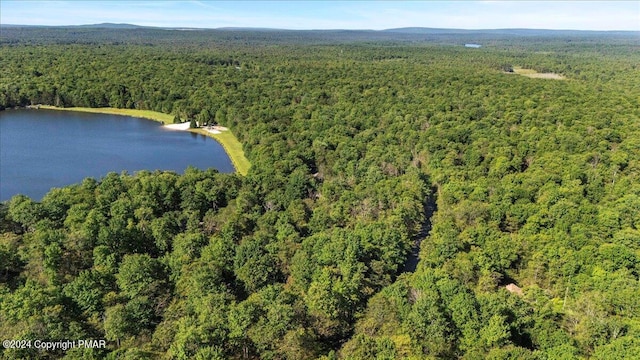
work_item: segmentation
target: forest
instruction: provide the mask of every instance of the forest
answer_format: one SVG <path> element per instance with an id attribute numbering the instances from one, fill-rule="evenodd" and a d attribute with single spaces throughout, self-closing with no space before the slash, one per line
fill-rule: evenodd
<path id="1" fill-rule="evenodd" d="M 453 34 L 337 32 L 223 31 L 173 31 L 154 29 L 1 28 L 0 45 L 0 109 L 42 104 L 63 107 L 110 107 L 160 111 L 186 120 L 205 117 L 230 128 L 242 143 L 251 167 L 246 176 L 190 167 L 184 174 L 156 171 L 113 174 L 52 190 L 41 200 L 18 195 L 0 205 L 0 340 L 107 340 L 107 348 L 42 351 L 36 348 L 0 349 L 0 359 L 633 359 L 640 354 L 640 57 L 638 33 Z M 563 75 L 563 80 L 529 78 L 504 71 L 516 67 Z M 420 256 L 415 272 L 404 267 L 418 243 Z M 483 48 L 465 49 L 465 42 L 480 42 Z"/>

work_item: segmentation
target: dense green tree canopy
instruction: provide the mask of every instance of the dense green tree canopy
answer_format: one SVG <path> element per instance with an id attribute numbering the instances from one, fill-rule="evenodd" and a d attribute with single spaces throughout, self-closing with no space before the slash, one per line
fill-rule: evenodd
<path id="1" fill-rule="evenodd" d="M 190 168 L 183 175 L 167 172 L 115 173 L 52 191 L 40 200 L 17 195 L 0 208 L 0 339 L 107 339 L 107 349 L 40 352 L 34 349 L 0 349 L 2 358 L 317 359 L 465 358 L 470 359 L 634 358 L 640 351 L 640 179 L 640 85 L 638 43 L 633 34 L 567 34 L 536 36 L 478 35 L 487 42 L 481 49 L 464 49 L 465 35 L 404 36 L 283 32 L 183 32 L 143 29 L 134 30 L 4 29 L 0 44 L 0 108 L 37 104 L 148 109 L 203 123 L 215 122 L 233 128 L 253 165 L 246 177 Z M 563 74 L 566 80 L 533 79 L 502 71 L 515 66 Z M 417 241 L 420 245 L 420 260 L 414 273 L 401 271 Z"/>

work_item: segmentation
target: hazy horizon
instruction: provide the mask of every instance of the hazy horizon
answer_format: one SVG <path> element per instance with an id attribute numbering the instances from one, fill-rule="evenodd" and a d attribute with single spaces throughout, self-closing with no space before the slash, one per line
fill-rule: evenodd
<path id="1" fill-rule="evenodd" d="M 119 26 L 125 27 L 129 26 L 139 28 L 152 28 L 174 30 L 213 30 L 236 29 L 259 30 L 304 31 L 338 31 L 342 30 L 347 31 L 384 31 L 408 29 L 425 29 L 444 30 L 467 31 L 489 31 L 514 30 L 547 31 L 565 31 L 588 32 L 640 32 L 640 29 L 636 30 L 595 30 L 573 29 L 530 28 L 487 28 L 477 29 L 428 27 L 421 27 L 413 26 L 379 29 L 354 29 L 338 28 L 316 29 L 294 29 L 279 27 L 262 27 L 240 26 L 210 27 L 160 26 L 142 25 L 131 23 L 122 23 L 105 22 L 101 23 L 72 24 L 54 25 L 24 24 L 0 24 L 0 26 L 14 27 L 38 27 L 53 28 L 58 27 L 62 28 L 69 27 L 94 27 L 98 28 L 102 25 Z"/>
<path id="2" fill-rule="evenodd" d="M 108 23 L 171 28 L 191 28 L 212 29 L 228 27 L 245 28 L 263 28 L 297 30 L 379 30 L 410 27 L 475 30 L 514 29 L 556 30 L 617 31 L 640 31 L 640 1 L 448 1 L 241 1 L 237 2 L 221 1 L 27 1 L 3 0 L 0 4 L 0 24 L 43 26 L 72 26 Z"/>

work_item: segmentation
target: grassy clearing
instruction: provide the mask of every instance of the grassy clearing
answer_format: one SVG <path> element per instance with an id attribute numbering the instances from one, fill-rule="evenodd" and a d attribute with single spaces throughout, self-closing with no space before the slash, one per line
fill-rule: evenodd
<path id="1" fill-rule="evenodd" d="M 237 172 L 242 175 L 246 175 L 251 165 L 248 159 L 246 158 L 242 148 L 242 145 L 229 129 L 218 134 L 214 134 L 202 129 L 191 129 L 190 131 L 208 136 L 219 142 L 225 150 L 232 162 Z"/>
<path id="2" fill-rule="evenodd" d="M 242 144 L 236 138 L 230 130 L 224 131 L 219 134 L 213 134 L 201 129 L 192 129 L 191 131 L 211 137 L 220 143 L 231 160 L 237 172 L 242 175 L 246 175 L 251 165 L 248 159 L 246 158 L 242 148 Z M 154 111 L 144 110 L 109 108 L 94 108 L 78 107 L 62 108 L 46 105 L 42 105 L 38 107 L 44 109 L 70 111 L 119 115 L 149 119 L 160 122 L 164 124 L 172 124 L 174 116 Z"/>
<path id="3" fill-rule="evenodd" d="M 551 73 L 539 73 L 536 71 L 532 69 L 524 69 L 520 67 L 516 67 L 514 66 L 512 71 L 516 74 L 532 78 L 553 79 L 558 80 L 562 80 L 566 79 L 565 77 L 559 74 Z"/>
<path id="4" fill-rule="evenodd" d="M 112 108 L 97 108 L 75 107 L 63 108 L 46 105 L 41 105 L 40 108 L 43 109 L 57 110 L 72 111 L 94 113 L 129 116 L 148 119 L 160 122 L 164 124 L 171 124 L 173 121 L 173 116 L 168 114 L 147 110 L 126 109 Z"/>

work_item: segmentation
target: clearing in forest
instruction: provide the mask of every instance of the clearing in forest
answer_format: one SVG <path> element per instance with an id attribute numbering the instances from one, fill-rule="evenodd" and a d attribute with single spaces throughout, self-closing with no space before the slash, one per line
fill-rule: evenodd
<path id="1" fill-rule="evenodd" d="M 519 67 L 514 66 L 512 73 L 532 78 L 552 79 L 559 80 L 563 80 L 567 78 L 559 74 L 551 73 L 539 73 L 535 70 L 531 69 L 526 69 Z"/>

